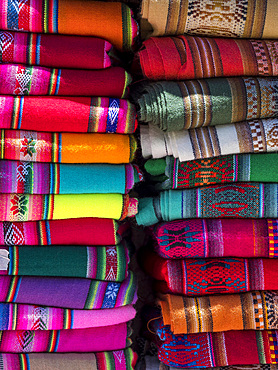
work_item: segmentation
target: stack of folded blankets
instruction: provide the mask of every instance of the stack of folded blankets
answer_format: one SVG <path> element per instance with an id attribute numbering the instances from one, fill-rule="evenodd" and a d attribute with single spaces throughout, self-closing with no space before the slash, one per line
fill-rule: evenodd
<path id="1" fill-rule="evenodd" d="M 188 368 L 277 369 L 278 358 L 278 153 L 278 92 L 278 34 L 276 25 L 278 18 L 278 2 L 274 0 L 196 1 L 171 0 L 165 1 L 143 0 L 142 11 L 145 25 L 153 26 L 153 36 L 145 41 L 135 60 L 133 70 L 145 77 L 133 91 L 140 121 L 142 153 L 147 160 L 145 167 L 159 192 L 157 196 L 140 199 L 137 223 L 148 227 L 150 242 L 142 257 L 145 270 L 156 280 L 154 286 L 161 311 L 148 322 L 149 330 L 155 334 L 159 361 L 172 368 Z M 146 369 L 158 369 L 158 365 L 147 359 Z M 149 31 L 145 26 L 144 35 Z"/>
<path id="2" fill-rule="evenodd" d="M 126 99 L 131 76 L 120 66 L 116 66 L 116 51 L 130 52 L 138 31 L 132 12 L 125 4 L 82 0 L 0 0 L 0 126 L 1 130 L 0 195 L 0 367 L 5 370 L 70 369 L 133 369 L 137 357 L 130 348 L 130 321 L 135 317 L 136 283 L 133 273 L 128 269 L 131 247 L 127 239 L 129 226 L 123 220 L 137 213 L 137 201 L 128 195 L 134 184 L 142 179 L 140 171 L 131 164 L 136 150 L 136 142 L 133 136 L 137 124 L 135 107 Z"/>

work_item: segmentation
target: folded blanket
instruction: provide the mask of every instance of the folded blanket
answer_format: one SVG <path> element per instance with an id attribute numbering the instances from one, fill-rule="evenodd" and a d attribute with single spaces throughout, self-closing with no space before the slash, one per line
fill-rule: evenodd
<path id="1" fill-rule="evenodd" d="M 120 3 L 111 3 L 103 1 L 67 0 L 58 0 L 54 2 L 50 0 L 42 1 L 44 0 L 21 1 L 17 4 L 11 4 L 1 0 L 0 5 L 0 29 L 5 30 L 13 30 L 26 31 L 40 33 L 53 33 L 77 35 L 100 37 L 107 40 L 120 49 L 126 50 L 130 50 L 138 31 L 138 27 L 133 17 L 132 11 L 125 5 Z"/>
<path id="2" fill-rule="evenodd" d="M 117 134 L 113 135 L 102 134 L 60 133 L 52 133 L 17 130 L 1 130 L 1 159 L 8 159 L 24 161 L 41 162 L 66 163 L 111 163 L 116 164 L 132 162 L 137 146 L 136 141 L 134 137 L 130 135 Z"/>
<path id="3" fill-rule="evenodd" d="M 26 353 L 16 354 L 0 353 L 0 359 L 3 370 L 20 370 L 24 369 L 37 370 L 42 370 L 42 365 L 44 370 L 82 370 L 86 369 L 97 370 L 133 370 L 138 357 L 135 352 L 133 352 L 131 348 L 125 348 L 127 349 L 108 352 L 86 353 L 32 353 L 28 354 Z M 267 370 L 277 370 L 272 368 Z"/>
<path id="4" fill-rule="evenodd" d="M 136 113 L 135 106 L 126 100 L 112 98 L 98 97 L 75 97 L 27 96 L 10 96 L 2 95 L 0 98 L 0 128 L 31 130 L 35 131 L 74 132 L 124 133 L 125 134 L 133 133 L 137 127 Z"/>
<path id="5" fill-rule="evenodd" d="M 240 219 L 222 218 L 215 219 L 199 219 L 181 220 L 159 223 L 148 229 L 148 231 L 152 237 L 155 250 L 161 257 L 169 259 L 190 258 L 221 257 L 259 257 L 274 258 L 278 257 L 278 245 L 277 241 L 278 231 L 278 219 Z"/>
<path id="6" fill-rule="evenodd" d="M 142 28 L 153 36 L 174 35 L 186 33 L 200 35 L 251 38 L 278 38 L 278 33 L 275 28 L 274 25 L 278 18 L 278 9 L 276 0 L 263 0 L 259 1 L 253 0 L 244 1 L 244 0 L 217 2 L 209 0 L 168 0 L 161 2 L 154 0 L 143 0 L 141 12 L 142 20 Z"/>
<path id="7" fill-rule="evenodd" d="M 136 198 L 131 198 L 127 195 L 117 194 L 76 194 L 42 195 L 34 194 L 30 195 L 22 194 L 0 194 L 0 219 L 3 221 L 29 221 L 76 218 L 92 217 L 105 218 L 110 218 L 118 220 L 122 220 L 127 217 L 133 217 L 137 212 L 137 202 Z"/>
<path id="8" fill-rule="evenodd" d="M 138 51 L 134 63 L 134 69 L 140 68 L 144 77 L 151 80 L 178 80 L 213 77 L 246 76 L 274 76 L 278 75 L 278 63 L 277 56 L 278 40 L 252 40 L 196 37 L 192 36 L 179 36 L 177 37 L 164 37 L 158 38 L 154 37 L 149 39 L 143 43 L 143 47 Z"/>
<path id="9" fill-rule="evenodd" d="M 267 119 L 248 121 L 233 124 L 229 124 L 172 132 L 165 133 L 153 125 L 145 126 L 141 126 L 141 140 L 142 152 L 144 157 L 162 158 L 171 155 L 183 162 L 196 159 L 216 157 L 222 155 L 258 152 L 272 152 L 278 150 L 278 143 L 277 139 L 278 133 L 278 118 Z"/>
<path id="10" fill-rule="evenodd" d="M 167 365 L 179 368 L 192 368 L 222 366 L 235 365 L 262 364 L 278 364 L 278 359 L 276 347 L 278 332 L 274 330 L 254 331 L 249 330 L 243 331 L 231 331 L 215 333 L 202 333 L 194 334 L 174 335 L 170 330 L 169 326 L 163 326 L 162 320 L 156 320 L 154 323 L 155 330 L 160 340 L 158 344 L 158 359 Z"/>
<path id="11" fill-rule="evenodd" d="M 116 308 L 93 310 L 75 310 L 41 306 L 16 304 L 12 303 L 0 303 L 0 311 L 1 315 L 0 330 L 49 330 L 72 329 L 80 329 L 113 325 L 123 323 L 133 319 L 135 317 L 136 311 L 132 305 L 128 305 Z"/>
<path id="12" fill-rule="evenodd" d="M 268 291 L 264 292 L 258 291 L 248 293 L 225 295 L 211 295 L 191 298 L 174 295 L 161 295 L 159 302 L 162 309 L 163 319 L 164 325 L 169 325 L 171 330 L 174 334 L 183 334 L 209 332 L 216 332 L 232 330 L 269 330 L 278 328 L 278 291 Z"/>
<path id="13" fill-rule="evenodd" d="M 130 272 L 128 277 L 122 283 L 116 282 L 107 282 L 87 279 L 75 278 L 51 277 L 5 276 L 0 276 L 0 302 L 15 303 L 59 307 L 73 309 L 91 309 L 114 308 L 131 304 L 135 304 L 137 300 L 137 284 L 134 275 Z"/>
<path id="14" fill-rule="evenodd" d="M 0 222 L 0 245 L 6 245 L 10 246 L 17 245 L 116 245 L 121 241 L 126 232 L 128 227 L 126 223 L 119 224 L 116 220 L 100 218 L 78 218 L 76 219 L 55 220 L 45 221 L 15 222 Z"/>
<path id="15" fill-rule="evenodd" d="M 0 94 L 9 95 L 51 95 L 74 96 L 98 96 L 118 98 L 123 98 L 127 92 L 127 87 L 131 81 L 130 75 L 121 67 L 113 67 L 102 70 L 59 69 L 36 66 L 29 66 L 17 64 L 0 64 Z"/>
<path id="16" fill-rule="evenodd" d="M 30 65 L 37 65 L 49 67 L 77 68 L 78 69 L 102 69 L 112 66 L 113 59 L 109 54 L 112 50 L 112 45 L 104 39 L 89 37 L 83 37 L 41 34 L 19 32 L 1 31 L 0 36 L 1 44 L 0 63 L 20 63 Z"/>
<path id="17" fill-rule="evenodd" d="M 40 194 L 70 194 L 93 193 L 115 193 L 126 194 L 133 188 L 134 184 L 142 180 L 142 175 L 138 167 L 130 164 L 123 165 L 97 164 L 56 164 L 2 160 L 0 163 L 0 193 L 17 193 Z"/>
<path id="18" fill-rule="evenodd" d="M 233 78 L 215 78 L 198 80 L 180 81 L 164 81 L 135 85 L 132 95 L 139 108 L 138 115 L 140 121 L 157 125 L 162 131 L 174 131 L 212 125 L 231 123 L 260 118 L 270 118 L 278 115 L 277 105 L 278 97 L 278 78 L 266 77 L 262 78 L 248 77 L 237 77 Z"/>
<path id="19" fill-rule="evenodd" d="M 128 275 L 129 252 L 125 243 L 115 246 L 99 246 L 97 247 L 83 246 L 13 246 L 0 248 L 0 275 L 54 276 L 73 277 L 87 278 L 104 281 L 111 281 L 122 282 Z"/>
<path id="20" fill-rule="evenodd" d="M 147 272 L 158 281 L 156 285 L 156 290 L 160 292 L 186 295 L 191 296 L 199 296 L 207 294 L 226 294 L 246 292 L 254 290 L 278 290 L 278 260 L 274 259 L 262 258 L 253 259 L 233 258 L 190 259 L 166 260 L 153 253 L 150 252 L 145 254 L 144 267 Z"/>
<path id="21" fill-rule="evenodd" d="M 34 331 L 30 330 L 23 331 L 11 330 L 1 331 L 0 352 L 20 353 L 23 352 L 27 353 L 38 352 L 92 352 L 118 350 L 131 346 L 131 341 L 129 337 L 131 334 L 131 329 L 127 323 L 101 327 L 81 329 L 57 330 Z"/>
<path id="22" fill-rule="evenodd" d="M 152 175 L 151 179 L 156 182 L 156 186 L 159 190 L 166 189 L 177 189 L 216 184 L 242 181 L 253 182 L 278 182 L 278 153 L 269 153 L 265 154 L 261 154 L 248 154 L 230 155 L 205 159 L 201 159 L 184 162 L 180 162 L 179 159 L 169 156 L 163 159 L 151 159 L 146 162 L 145 167 L 147 171 Z"/>
<path id="23" fill-rule="evenodd" d="M 139 225 L 150 226 L 162 220 L 167 221 L 190 218 L 218 218 L 222 217 L 245 218 L 278 218 L 277 202 L 278 196 L 278 183 L 271 184 L 255 183 L 239 183 L 227 185 L 215 185 L 183 190 L 171 190 L 162 192 L 155 198 L 142 198 L 139 202 L 138 214 L 136 216 L 136 220 Z"/>

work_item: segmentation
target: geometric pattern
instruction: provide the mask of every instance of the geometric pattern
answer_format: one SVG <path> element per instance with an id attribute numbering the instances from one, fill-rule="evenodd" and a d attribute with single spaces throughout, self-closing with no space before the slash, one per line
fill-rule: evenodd
<path id="1" fill-rule="evenodd" d="M 256 120 L 249 122 L 250 126 L 253 143 L 254 152 L 260 152 L 264 151 L 264 148 L 262 138 L 262 132 L 259 121 Z"/>
<path id="2" fill-rule="evenodd" d="M 255 329 L 258 330 L 263 330 L 265 326 L 264 325 L 263 307 L 263 303 L 261 294 L 258 292 L 252 292 L 253 301 L 255 321 Z"/>
<path id="3" fill-rule="evenodd" d="M 278 350 L 277 333 L 276 331 L 268 331 L 268 335 L 270 352 L 270 357 L 271 363 L 275 363 L 274 364 L 278 363 Z"/>
<path id="4" fill-rule="evenodd" d="M 268 229 L 269 247 L 269 258 L 273 258 L 278 257 L 278 221 L 276 220 L 267 219 L 268 225 Z"/>

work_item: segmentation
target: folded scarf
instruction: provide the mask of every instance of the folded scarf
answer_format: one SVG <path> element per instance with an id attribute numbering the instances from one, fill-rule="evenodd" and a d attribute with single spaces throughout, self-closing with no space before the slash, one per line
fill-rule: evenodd
<path id="1" fill-rule="evenodd" d="M 0 303 L 0 311 L 1 315 L 0 326 L 0 330 L 49 330 L 72 329 L 79 329 L 106 326 L 127 322 L 135 317 L 136 311 L 132 305 L 128 305 L 116 308 L 93 310 L 75 310 L 40 306 L 15 304 L 13 303 Z"/>
<path id="2" fill-rule="evenodd" d="M 107 40 L 120 49 L 125 50 L 130 50 L 138 31 L 138 27 L 133 17 L 132 11 L 125 5 L 120 3 L 108 3 L 104 1 L 66 0 L 58 0 L 54 2 L 49 0 L 43 1 L 44 0 L 21 1 L 16 5 L 11 4 L 1 0 L 0 5 L 0 29 L 5 30 L 15 30 L 39 33 L 53 33 L 89 36 L 99 37 Z"/>
<path id="3" fill-rule="evenodd" d="M 71 132 L 95 132 L 122 133 L 126 134 L 133 133 L 137 127 L 136 113 L 135 106 L 126 100 L 101 97 L 75 97 L 23 96 L 10 96 L 2 95 L 0 98 L 0 128 L 11 129 L 18 129 L 38 131 Z"/>
<path id="4" fill-rule="evenodd" d="M 116 220 L 100 218 L 79 218 L 75 219 L 56 220 L 44 221 L 16 222 L 6 222 L 0 221 L 0 245 L 6 245 L 10 246 L 17 245 L 116 245 L 121 241 L 127 230 L 128 226 L 126 223 L 119 224 Z"/>
<path id="5" fill-rule="evenodd" d="M 22 161 L 64 163 L 112 163 L 116 164 L 123 163 L 128 163 L 132 161 L 137 147 L 136 141 L 134 137 L 130 135 L 115 134 L 115 135 L 100 134 L 62 133 L 52 133 L 16 130 L 1 130 L 1 159 L 9 159 Z"/>
<path id="6" fill-rule="evenodd" d="M 164 131 L 174 131 L 200 127 L 203 126 L 216 125 L 260 118 L 270 118 L 278 115 L 277 105 L 278 97 L 277 91 L 278 87 L 278 78 L 267 77 L 261 78 L 250 77 L 248 78 L 237 77 L 233 78 L 216 78 L 199 80 L 179 81 L 181 82 L 169 81 L 156 82 L 135 86 L 133 96 L 139 108 L 138 115 L 140 121 L 142 122 L 154 124 Z"/>
<path id="7" fill-rule="evenodd" d="M 277 340 L 278 332 L 274 330 L 265 331 L 231 331 L 215 333 L 202 333 L 194 334 L 174 335 L 170 330 L 169 326 L 163 326 L 162 320 L 156 320 L 154 324 L 156 332 L 159 337 L 160 341 L 158 345 L 158 359 L 167 365 L 179 368 L 191 368 L 222 366 L 235 365 L 262 364 L 278 364 L 277 345 Z"/>
<path id="8" fill-rule="evenodd" d="M 162 158 L 171 155 L 183 162 L 197 159 L 214 157 L 222 155 L 246 153 L 273 152 L 278 150 L 278 118 L 267 119 L 248 121 L 232 124 L 213 126 L 174 132 L 164 132 L 152 125 L 146 126 L 141 126 L 141 140 L 142 152 L 144 157 Z"/>
<path id="9" fill-rule="evenodd" d="M 74 96 L 98 96 L 118 98 L 122 98 L 126 95 L 127 87 L 131 81 L 130 75 L 121 67 L 113 67 L 101 70 L 58 69 L 35 66 L 29 66 L 17 64 L 0 64 L 0 94 L 9 95 L 51 95 Z"/>
<path id="10" fill-rule="evenodd" d="M 126 194 L 133 188 L 134 184 L 142 180 L 142 175 L 138 167 L 130 164 L 123 165 L 95 164 L 56 164 L 2 160 L 0 163 L 0 193 L 17 193 L 40 194 L 71 194 L 94 193 L 115 193 Z"/>
<path id="11" fill-rule="evenodd" d="M 150 226 L 162 220 L 167 221 L 190 218 L 218 218 L 222 217 L 245 218 L 278 218 L 277 202 L 278 196 L 278 184 L 248 183 L 238 183 L 227 185 L 215 185 L 183 190 L 170 190 L 162 192 L 155 198 L 142 198 L 139 202 L 138 213 L 136 216 L 136 220 L 139 225 Z"/>
<path id="12" fill-rule="evenodd" d="M 49 67 L 77 68 L 78 69 L 103 69 L 111 66 L 113 61 L 109 54 L 111 53 L 112 45 L 104 39 L 89 37 L 83 37 L 41 34 L 20 32 L 0 31 L 1 46 L 0 63 L 17 63 L 31 65 L 37 65 Z"/>
<path id="13" fill-rule="evenodd" d="M 264 292 L 256 291 L 255 292 L 227 295 L 205 296 L 192 298 L 175 295 L 162 295 L 159 301 L 162 311 L 164 325 L 169 325 L 171 330 L 175 334 L 182 334 L 225 331 L 232 330 L 269 330 L 278 328 L 278 291 L 268 291 Z"/>
<path id="14" fill-rule="evenodd" d="M 278 182 L 278 153 L 269 153 L 265 154 L 261 154 L 247 154 L 231 155 L 181 162 L 177 159 L 169 156 L 163 159 L 151 159 L 146 162 L 145 167 L 147 171 L 152 175 L 151 179 L 156 182 L 156 186 L 159 190 L 188 188 L 209 185 L 242 181 L 251 182 Z"/>
<path id="15" fill-rule="evenodd" d="M 138 63 L 144 77 L 151 80 L 180 80 L 213 77 L 246 76 L 274 76 L 278 75 L 278 65 L 277 56 L 278 40 L 249 40 L 217 38 L 205 38 L 190 36 L 180 36 L 176 37 L 164 37 L 158 38 L 154 37 L 147 40 L 143 43 L 143 47 L 137 53 L 134 65 L 135 70 Z"/>
<path id="16" fill-rule="evenodd" d="M 137 284 L 134 275 L 130 272 L 128 277 L 122 283 L 116 282 L 107 282 L 87 279 L 75 278 L 52 277 L 4 276 L 0 276 L 0 302 L 29 304 L 36 305 L 59 307 L 73 309 L 91 309 L 114 308 L 131 304 L 135 304 L 137 297 Z"/>
<path id="17" fill-rule="evenodd" d="M 133 370 L 138 357 L 135 352 L 133 352 L 131 348 L 125 348 L 127 349 L 108 352 L 86 353 L 29 353 L 31 354 L 24 353 L 18 354 L 0 353 L 0 357 L 1 365 L 3 370 L 21 370 L 25 369 L 34 370 L 82 370 L 86 369 L 97 370 Z M 272 368 L 267 370 L 277 370 Z"/>
<path id="18" fill-rule="evenodd" d="M 0 275 L 54 276 L 73 277 L 87 278 L 105 281 L 111 281 L 122 282 L 128 275 L 129 252 L 125 244 L 116 246 L 101 246 L 97 247 L 73 246 L 13 246 L 0 248 Z"/>
<path id="19" fill-rule="evenodd" d="M 258 1 L 252 0 L 244 1 L 244 0 L 224 2 L 225 3 L 208 0 L 169 0 L 161 2 L 154 0 L 143 0 L 141 12 L 142 20 L 142 28 L 149 32 L 153 36 L 171 35 L 184 34 L 182 33 L 200 35 L 251 38 L 278 38 L 278 33 L 275 27 L 278 15 L 278 9 L 276 0 L 264 0 Z"/>
<path id="20" fill-rule="evenodd" d="M 0 351 L 3 352 L 17 353 L 48 352 L 92 352 L 118 350 L 129 347 L 131 343 L 129 336 L 131 333 L 128 323 L 114 325 L 101 327 L 81 329 L 55 330 L 34 331 L 30 330 L 22 331 L 11 330 L 1 331 Z"/>
<path id="21" fill-rule="evenodd" d="M 240 293 L 255 290 L 278 290 L 278 260 L 274 259 L 262 258 L 253 259 L 231 258 L 193 259 L 165 260 L 154 253 L 145 253 L 144 267 L 147 272 L 158 281 L 156 285 L 156 290 L 165 293 L 181 294 L 191 296 L 198 296 L 208 294 L 223 294 Z"/>
<path id="22" fill-rule="evenodd" d="M 118 220 L 122 220 L 127 217 L 133 217 L 137 212 L 137 202 L 136 198 L 131 198 L 127 195 L 117 194 L 63 194 L 59 195 L 17 194 L 0 194 L 0 219 L 3 221 L 29 221 L 76 218 L 92 217 L 105 218 L 110 218 Z"/>
<path id="23" fill-rule="evenodd" d="M 222 257 L 260 257 L 271 258 L 278 257 L 278 219 L 242 219 L 220 218 L 218 219 L 199 219 L 181 220 L 159 223 L 148 229 L 148 231 L 152 237 L 155 250 L 161 257 L 169 259 L 189 258 Z"/>

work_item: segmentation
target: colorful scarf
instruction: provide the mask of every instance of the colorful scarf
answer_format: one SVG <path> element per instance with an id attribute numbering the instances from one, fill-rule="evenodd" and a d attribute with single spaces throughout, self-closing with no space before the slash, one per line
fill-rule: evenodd
<path id="1" fill-rule="evenodd" d="M 107 40 L 120 49 L 127 51 L 131 49 L 138 31 L 138 27 L 136 22 L 133 18 L 133 13 L 126 5 L 119 3 L 110 3 L 98 1 L 72 0 L 58 0 L 54 2 L 50 1 L 34 0 L 21 1 L 16 5 L 12 5 L 5 1 L 1 0 L 0 5 L 0 29 L 5 30 L 15 30 L 39 33 L 46 33 L 78 35 L 99 37 Z M 15 6 L 19 7 L 16 10 Z"/>
<path id="2" fill-rule="evenodd" d="M 14 354 L 0 353 L 0 357 L 1 365 L 3 370 L 41 370 L 42 366 L 46 369 L 57 370 L 55 369 L 64 370 L 82 370 L 86 369 L 97 370 L 133 370 L 138 357 L 135 352 L 133 352 L 131 348 L 127 348 L 123 350 L 107 352 L 87 353 L 32 353 L 28 354 L 24 353 L 18 354 Z M 272 368 L 267 370 L 277 370 Z"/>
<path id="3" fill-rule="evenodd" d="M 117 134 L 113 135 L 102 134 L 52 133 L 17 130 L 1 130 L 1 143 L 0 147 L 1 151 L 1 159 L 9 159 L 22 161 L 64 163 L 111 163 L 115 164 L 124 163 L 128 163 L 133 160 L 137 145 L 135 138 L 130 135 Z"/>
<path id="4" fill-rule="evenodd" d="M 1 352 L 15 353 L 48 352 L 92 352 L 118 350 L 131 346 L 131 341 L 128 335 L 131 335 L 131 331 L 127 323 L 123 323 L 116 325 L 92 328 L 81 329 L 55 330 L 48 330 L 34 331 L 28 330 L 24 331 L 8 330 L 0 332 L 1 337 L 0 348 Z"/>
<path id="5" fill-rule="evenodd" d="M 30 96 L 10 96 L 2 95 L 0 98 L 0 127 L 7 129 L 18 129 L 38 131 L 71 132 L 89 132 L 129 134 L 135 132 L 137 125 L 135 106 L 126 100 L 112 98 L 98 97 L 62 97 L 38 96 L 34 97 Z"/>
<path id="6" fill-rule="evenodd" d="M 180 80 L 213 77 L 246 76 L 278 76 L 278 70 L 277 52 L 278 44 L 278 40 L 252 40 L 198 37 L 190 36 L 179 36 L 177 37 L 164 37 L 158 38 L 154 37 L 149 39 L 143 43 L 143 47 L 137 52 L 134 68 L 139 64 L 144 77 L 151 80 Z"/>
<path id="7" fill-rule="evenodd" d="M 101 70 L 58 69 L 54 68 L 49 68 L 37 66 L 29 66 L 17 64 L 0 64 L 0 94 L 9 95 L 51 95 L 74 96 L 98 96 L 118 98 L 124 98 L 127 92 L 127 87 L 131 81 L 130 75 L 121 67 L 113 67 Z"/>
<path id="8" fill-rule="evenodd" d="M 0 275 L 45 276 L 55 276 L 87 278 L 104 281 L 111 281 L 122 282 L 128 275 L 129 252 L 126 244 L 115 246 L 101 246 L 97 247 L 73 246 L 13 246 L 0 248 Z"/>
<path id="9" fill-rule="evenodd" d="M 13 303 L 0 303 L 0 311 L 1 315 L 0 326 L 0 330 L 49 330 L 72 329 L 80 329 L 96 327 L 108 326 L 123 323 L 133 319 L 135 317 L 136 311 L 132 305 L 128 305 L 116 308 L 93 310 L 75 310 L 40 306 L 15 304 Z"/>
<path id="10" fill-rule="evenodd" d="M 31 65 L 37 65 L 49 67 L 59 67 L 77 69 L 101 69 L 111 67 L 114 59 L 110 56 L 112 45 L 104 39 L 89 37 L 83 37 L 41 34 L 20 32 L 0 31 L 1 44 L 0 63 L 15 63 Z"/>
<path id="11" fill-rule="evenodd" d="M 139 202 L 138 214 L 136 216 L 136 220 L 139 225 L 150 226 L 162 220 L 167 221 L 190 218 L 219 218 L 223 217 L 244 218 L 274 218 L 278 217 L 277 201 L 278 197 L 278 184 L 248 183 L 227 184 L 229 185 L 215 185 L 183 190 L 170 190 L 162 192 L 155 198 L 142 198 Z"/>
<path id="12" fill-rule="evenodd" d="M 154 326 L 160 341 L 158 345 L 158 359 L 167 365 L 179 368 L 192 368 L 237 365 L 260 364 L 278 364 L 277 346 L 278 332 L 274 330 L 270 330 L 256 331 L 252 330 L 240 331 L 231 331 L 215 333 L 204 333 L 194 334 L 174 335 L 170 330 L 169 326 L 163 326 L 162 320 L 156 320 Z"/>
<path id="13" fill-rule="evenodd" d="M 156 158 L 160 158 L 172 155 L 177 158 L 182 162 L 205 158 L 209 158 L 224 155 L 246 153 L 272 152 L 278 150 L 278 143 L 277 139 L 278 133 L 278 118 L 267 119 L 248 121 L 232 124 L 204 127 L 182 131 L 170 132 L 165 133 L 153 125 L 145 126 L 141 126 L 141 143 L 143 156 L 147 158 L 151 157 Z"/>
<path id="14" fill-rule="evenodd" d="M 0 245 L 5 245 L 9 246 L 18 245 L 104 245 L 115 245 L 120 242 L 127 232 L 128 227 L 127 223 L 123 223 L 119 224 L 116 220 L 100 218 L 83 218 L 79 219 L 71 219 L 59 220 L 41 221 L 19 222 L 0 222 Z"/>
<path id="15" fill-rule="evenodd" d="M 246 257 L 250 258 L 255 257 L 278 258 L 278 219 L 253 219 L 223 218 L 211 219 L 198 219 L 180 220 L 169 222 L 163 222 L 155 225 L 147 230 L 152 238 L 155 251 L 162 257 L 167 259 L 221 257 Z"/>
<path id="16" fill-rule="evenodd" d="M 262 78 L 248 77 L 238 77 L 234 78 L 216 78 L 199 80 L 179 81 L 181 82 L 169 81 L 156 82 L 135 86 L 133 95 L 139 108 L 138 115 L 141 122 L 154 124 L 164 131 L 174 131 L 200 127 L 205 126 L 232 123 L 260 118 L 270 118 L 278 115 L 277 105 L 278 99 L 278 78 L 266 77 Z"/>
<path id="17" fill-rule="evenodd" d="M 104 218 L 110 218 L 118 220 L 122 220 L 127 217 L 133 217 L 137 212 L 137 198 L 131 198 L 127 195 L 117 194 L 63 194 L 59 195 L 17 194 L 0 194 L 0 219 L 3 221 L 23 221 L 52 220 L 75 218 L 93 217 Z"/>
<path id="18" fill-rule="evenodd" d="M 15 303 L 59 307 L 73 309 L 93 309 L 114 308 L 131 304 L 135 304 L 137 300 L 137 284 L 134 275 L 130 272 L 128 276 L 122 283 L 116 282 L 107 282 L 88 279 L 55 277 L 0 276 L 0 302 Z"/>
<path id="19" fill-rule="evenodd" d="M 143 0 L 141 12 L 142 20 L 141 26 L 143 32 L 154 36 L 186 34 L 191 34 L 213 36 L 222 36 L 235 38 L 239 37 L 246 38 L 261 38 L 265 39 L 270 38 L 278 39 L 278 34 L 275 28 L 277 17 L 278 9 L 276 0 L 264 0 L 260 1 L 250 0 L 246 1 L 242 0 L 232 1 L 220 3 L 209 0 L 169 0 L 161 2 L 154 0 Z"/>
<path id="20" fill-rule="evenodd" d="M 0 163 L 0 193 L 17 193 L 40 194 L 71 194 L 94 193 L 116 193 L 125 194 L 129 192 L 138 181 L 142 180 L 142 175 L 138 167 L 130 164 L 123 165 L 95 164 L 54 164 L 34 162 L 26 162 L 2 160 Z"/>
<path id="21" fill-rule="evenodd" d="M 177 158 L 169 157 L 162 159 L 151 159 L 146 162 L 145 167 L 147 171 L 152 175 L 151 179 L 156 182 L 156 186 L 159 190 L 188 188 L 209 185 L 242 181 L 251 182 L 278 182 L 278 153 L 269 153 L 265 154 L 261 154 L 247 154 L 231 155 L 181 162 Z"/>
<path id="22" fill-rule="evenodd" d="M 278 290 L 278 260 L 274 259 L 262 258 L 253 259 L 233 258 L 190 259 L 166 260 L 153 253 L 150 252 L 145 254 L 144 265 L 145 270 L 154 278 L 158 280 L 156 284 L 156 290 L 160 292 L 167 293 L 180 294 L 190 296 L 199 296 L 207 294 L 224 294 L 239 293 L 257 290 Z"/>
<path id="23" fill-rule="evenodd" d="M 205 296 L 192 298 L 175 295 L 162 295 L 159 301 L 162 309 L 163 319 L 164 325 L 169 325 L 171 330 L 174 334 L 188 334 L 193 333 L 216 332 L 232 330 L 263 330 L 278 329 L 278 295 L 277 291 L 268 291 L 264 292 L 256 291 L 255 292 L 227 295 Z"/>

